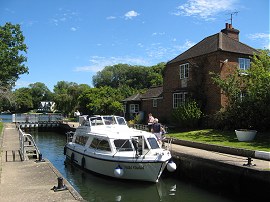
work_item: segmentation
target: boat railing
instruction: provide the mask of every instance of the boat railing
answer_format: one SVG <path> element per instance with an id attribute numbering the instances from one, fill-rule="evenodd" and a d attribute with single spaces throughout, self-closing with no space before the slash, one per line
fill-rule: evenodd
<path id="1" fill-rule="evenodd" d="M 149 126 L 148 125 L 140 124 L 133 124 L 128 126 L 130 127 L 138 130 L 149 131 Z M 165 131 L 165 133 L 168 133 L 168 127 L 166 125 L 162 125 L 162 126 Z"/>
<path id="2" fill-rule="evenodd" d="M 34 140 L 34 139 L 31 134 L 24 133 L 19 126 L 19 134 L 20 148 L 20 152 L 22 161 L 26 160 L 29 156 L 35 156 L 38 160 L 40 157 L 40 152 Z"/>

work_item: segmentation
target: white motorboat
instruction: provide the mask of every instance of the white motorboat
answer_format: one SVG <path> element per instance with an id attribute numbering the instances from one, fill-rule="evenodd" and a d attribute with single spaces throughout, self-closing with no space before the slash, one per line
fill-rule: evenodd
<path id="1" fill-rule="evenodd" d="M 176 168 L 176 164 L 172 161 L 172 157 L 170 151 L 161 147 L 158 143 L 155 135 L 149 132 L 134 129 L 128 127 L 124 117 L 110 115 L 102 116 L 99 115 L 90 117 L 86 116 L 80 116 L 79 120 L 79 124 L 70 142 L 65 145 L 64 153 L 71 162 L 77 164 L 83 168 L 102 175 L 123 179 L 138 180 L 144 181 L 157 182 L 166 167 L 169 171 L 174 171 Z"/>

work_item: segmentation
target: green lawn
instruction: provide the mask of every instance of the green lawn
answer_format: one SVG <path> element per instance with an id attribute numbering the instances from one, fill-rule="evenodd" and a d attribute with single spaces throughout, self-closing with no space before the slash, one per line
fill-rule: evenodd
<path id="1" fill-rule="evenodd" d="M 200 130 L 185 132 L 171 132 L 167 135 L 171 137 L 183 140 L 186 140 L 198 142 L 212 144 L 224 146 L 254 150 L 266 151 L 270 152 L 270 132 L 266 133 L 264 133 L 258 132 L 254 140 L 250 142 L 239 142 L 234 131 L 222 131 L 210 129 L 203 129 L 205 130 Z"/>

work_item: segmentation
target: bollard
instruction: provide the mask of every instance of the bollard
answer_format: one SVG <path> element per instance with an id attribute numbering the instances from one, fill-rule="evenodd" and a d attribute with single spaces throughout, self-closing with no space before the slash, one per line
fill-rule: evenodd
<path id="1" fill-rule="evenodd" d="M 42 159 L 42 153 L 40 153 L 39 156 L 39 161 L 43 160 Z"/>
<path id="2" fill-rule="evenodd" d="M 58 184 L 57 189 L 62 189 L 64 186 L 63 182 L 63 178 L 62 177 L 58 177 Z"/>
<path id="3" fill-rule="evenodd" d="M 243 166 L 256 166 L 256 164 L 253 164 L 250 162 L 254 161 L 250 158 L 252 157 L 248 157 L 247 159 L 248 163 L 247 164 L 243 164 Z"/>
<path id="4" fill-rule="evenodd" d="M 65 184 L 64 186 L 63 179 L 62 177 L 58 177 L 57 180 L 58 178 L 58 185 L 53 187 L 52 190 L 54 190 L 54 192 L 60 191 L 67 190 L 67 188 Z"/>
<path id="5" fill-rule="evenodd" d="M 39 153 L 39 157 L 38 160 L 34 161 L 37 163 L 41 162 L 45 162 L 45 161 L 42 157 L 42 153 Z"/>
<path id="6" fill-rule="evenodd" d="M 12 150 L 13 161 L 15 161 L 15 152 L 16 151 Z"/>

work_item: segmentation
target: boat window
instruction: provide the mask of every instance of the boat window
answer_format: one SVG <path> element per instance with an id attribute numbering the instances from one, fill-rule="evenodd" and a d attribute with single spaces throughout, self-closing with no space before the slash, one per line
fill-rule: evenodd
<path id="1" fill-rule="evenodd" d="M 124 140 L 126 139 L 117 139 L 115 140 L 114 141 L 115 146 L 118 152 L 119 151 L 133 151 L 133 149 L 129 140 L 128 139 Z"/>
<path id="2" fill-rule="evenodd" d="M 154 138 L 147 138 L 147 139 L 149 143 L 151 148 L 153 149 L 160 148 L 158 144 L 156 139 Z"/>
<path id="3" fill-rule="evenodd" d="M 90 122 L 91 120 L 91 124 L 92 126 L 103 125 L 103 121 L 102 121 L 101 117 L 95 117 L 91 118 Z"/>
<path id="4" fill-rule="evenodd" d="M 126 125 L 125 119 L 122 117 L 116 117 L 117 121 L 119 125 Z"/>
<path id="5" fill-rule="evenodd" d="M 80 145 L 83 145 L 83 147 L 86 143 L 89 137 L 87 136 L 76 136 L 75 140 L 75 144 L 76 143 Z"/>
<path id="6" fill-rule="evenodd" d="M 110 145 L 108 141 L 103 139 L 94 138 L 91 143 L 90 146 L 91 147 L 95 149 L 101 150 L 104 151 L 111 151 Z"/>
<path id="7" fill-rule="evenodd" d="M 115 122 L 112 116 L 105 116 L 103 117 L 105 124 L 106 125 L 110 125 L 115 124 Z"/>

